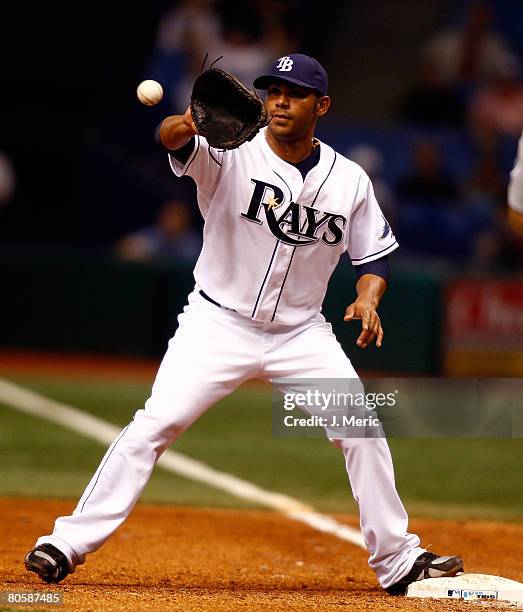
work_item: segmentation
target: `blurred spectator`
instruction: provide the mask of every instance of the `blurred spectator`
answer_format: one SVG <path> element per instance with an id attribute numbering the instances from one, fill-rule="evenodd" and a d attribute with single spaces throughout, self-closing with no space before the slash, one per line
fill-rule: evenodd
<path id="1" fill-rule="evenodd" d="M 304 27 L 307 20 L 307 6 L 300 0 L 253 0 L 253 6 L 255 6 L 261 21 L 266 43 L 271 50 L 273 58 L 288 53 L 293 49 L 300 49 L 304 35 Z"/>
<path id="2" fill-rule="evenodd" d="M 418 202 L 425 202 L 431 204 L 437 204 L 441 201 L 447 202 L 458 197 L 459 192 L 457 183 L 453 177 L 443 169 L 442 156 L 440 148 L 436 143 L 430 140 L 421 140 L 415 145 L 413 171 L 399 180 L 396 189 L 396 195 L 400 198 Z"/>
<path id="3" fill-rule="evenodd" d="M 273 51 L 265 37 L 259 15 L 251 3 L 221 2 L 221 36 L 207 42 L 206 49 L 209 53 L 209 57 L 211 61 L 222 55 L 219 66 L 237 76 L 246 86 L 251 87 L 255 78 L 264 72 L 274 59 Z"/>
<path id="4" fill-rule="evenodd" d="M 218 36 L 220 27 L 219 18 L 216 12 L 216 0 L 182 0 L 163 15 L 159 23 L 156 44 L 158 49 L 163 53 L 169 55 L 177 53 L 186 53 L 190 54 L 194 51 L 198 54 L 212 40 Z"/>
<path id="5" fill-rule="evenodd" d="M 471 99 L 469 115 L 472 132 L 478 142 L 484 142 L 498 137 L 509 136 L 519 136 L 523 128 L 523 84 L 519 77 L 519 68 L 516 61 L 510 55 L 498 60 L 494 76 L 483 88 L 479 89 Z"/>
<path id="6" fill-rule="evenodd" d="M 500 167 L 497 147 L 483 147 L 477 151 L 479 156 L 474 163 L 470 177 L 465 182 L 463 186 L 463 197 L 465 201 L 478 209 L 489 211 L 505 199 L 506 180 Z"/>
<path id="7" fill-rule="evenodd" d="M 195 262 L 201 250 L 201 238 L 198 232 L 191 227 L 191 210 L 187 203 L 182 200 L 170 200 L 163 205 L 159 211 L 155 224 L 144 228 L 125 236 L 117 242 L 114 248 L 115 254 L 121 259 L 128 261 L 148 261 Z"/>
<path id="8" fill-rule="evenodd" d="M 0 208 L 9 202 L 13 195 L 16 181 L 14 168 L 9 158 L 4 154 L 0 152 Z"/>
<path id="9" fill-rule="evenodd" d="M 462 26 L 448 27 L 435 35 L 427 42 L 422 51 L 425 59 L 429 61 L 444 83 L 451 86 L 463 84 L 476 84 L 494 76 L 499 60 L 504 58 L 511 54 L 508 42 L 498 33 L 494 31 L 492 10 L 484 0 L 474 0 L 469 4 L 465 17 L 465 22 Z"/>
<path id="10" fill-rule="evenodd" d="M 494 271 L 501 269 L 510 269 L 520 271 L 523 266 L 523 235 L 512 230 L 505 209 L 506 204 L 503 202 L 498 205 L 492 216 L 491 227 L 481 231 L 476 235 L 474 247 L 473 260 L 472 264 L 483 271 L 489 270 Z"/>
<path id="11" fill-rule="evenodd" d="M 299 4 L 294 0 L 250 0 L 240 3 L 229 0 L 186 0 L 164 15 L 159 24 L 155 53 L 150 68 L 150 78 L 156 78 L 164 85 L 174 112 L 183 112 L 188 106 L 194 81 L 200 72 L 204 58 L 208 54 L 207 68 L 215 60 L 222 56 L 217 65 L 238 77 L 246 86 L 251 87 L 255 78 L 266 70 L 274 58 L 299 45 L 301 21 L 291 9 Z"/>
<path id="12" fill-rule="evenodd" d="M 350 149 L 346 154 L 348 158 L 362 167 L 372 181 L 374 192 L 379 205 L 388 221 L 394 225 L 396 210 L 394 197 L 392 189 L 382 175 L 384 164 L 383 154 L 375 147 L 367 144 L 358 144 Z"/>
<path id="13" fill-rule="evenodd" d="M 217 13 L 215 0 L 182 0 L 165 13 L 159 21 L 155 46 L 147 70 L 147 78 L 157 79 L 162 85 L 166 94 L 164 105 L 169 104 L 169 112 L 185 110 L 188 104 L 186 93 L 186 82 L 190 75 L 194 75 L 198 73 L 207 49 L 209 42 L 218 38 L 220 34 L 220 21 Z M 183 90 L 183 100 L 180 100 L 180 89 Z"/>
<path id="14" fill-rule="evenodd" d="M 462 124 L 464 117 L 464 104 L 454 89 L 443 79 L 440 71 L 433 61 L 425 58 L 421 60 L 417 81 L 411 90 L 407 92 L 400 108 L 400 117 L 407 122 L 424 126 L 458 126 Z"/>

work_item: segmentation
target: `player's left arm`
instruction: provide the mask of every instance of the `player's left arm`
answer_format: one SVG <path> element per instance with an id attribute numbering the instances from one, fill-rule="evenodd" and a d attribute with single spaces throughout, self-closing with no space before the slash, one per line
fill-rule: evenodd
<path id="1" fill-rule="evenodd" d="M 384 334 L 380 318 L 377 312 L 378 306 L 385 292 L 387 285 L 385 279 L 380 276 L 373 274 L 363 274 L 358 280 L 356 285 L 357 295 L 357 299 L 351 304 L 346 309 L 344 320 L 349 321 L 359 318 L 362 322 L 362 330 L 356 342 L 360 348 L 365 348 L 376 339 L 376 347 L 381 347 Z"/>
<path id="2" fill-rule="evenodd" d="M 344 318 L 345 322 L 360 318 L 362 322 L 362 330 L 356 342 L 360 348 L 365 348 L 375 341 L 377 347 L 381 347 L 384 334 L 377 308 L 385 292 L 389 276 L 389 254 L 396 249 L 398 245 L 395 237 L 376 200 L 371 182 L 367 175 L 361 174 L 360 186 L 350 218 L 347 249 L 358 278 L 356 285 L 357 299 L 347 307 Z"/>

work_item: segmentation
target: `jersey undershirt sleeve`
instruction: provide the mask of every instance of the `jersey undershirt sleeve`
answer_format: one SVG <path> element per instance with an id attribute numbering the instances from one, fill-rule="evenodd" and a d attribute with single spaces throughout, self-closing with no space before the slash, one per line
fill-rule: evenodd
<path id="1" fill-rule="evenodd" d="M 508 203 L 511 208 L 520 213 L 523 214 L 523 133 L 519 140 L 518 151 L 515 165 L 510 174 L 510 179 L 508 189 Z"/>
<path id="2" fill-rule="evenodd" d="M 193 136 L 184 146 L 176 150 L 169 151 L 169 154 L 181 163 L 186 164 L 194 150 L 195 146 L 195 139 Z"/>
<path id="3" fill-rule="evenodd" d="M 359 266 L 379 259 L 389 254 L 397 248 L 398 244 L 389 224 L 382 212 L 375 197 L 372 184 L 368 176 L 362 171 L 359 185 L 349 221 L 347 250 L 353 266 Z"/>
<path id="4" fill-rule="evenodd" d="M 387 283 L 390 275 L 390 267 L 389 256 L 387 255 L 385 256 L 370 262 L 365 263 L 361 265 L 355 267 L 357 279 L 366 274 L 372 274 L 383 278 Z"/>

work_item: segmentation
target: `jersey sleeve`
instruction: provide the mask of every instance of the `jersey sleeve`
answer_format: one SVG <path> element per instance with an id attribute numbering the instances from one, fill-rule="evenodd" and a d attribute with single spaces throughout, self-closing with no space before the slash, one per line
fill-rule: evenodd
<path id="1" fill-rule="evenodd" d="M 169 161 L 174 174 L 179 177 L 184 176 L 191 176 L 195 181 L 199 191 L 208 192 L 212 192 L 215 188 L 223 167 L 227 163 L 226 152 L 214 148 L 209 145 L 204 137 L 196 135 L 194 147 L 188 159 L 184 162 L 177 159 L 171 154 L 169 154 Z"/>
<path id="2" fill-rule="evenodd" d="M 523 214 L 523 133 L 519 140 L 518 151 L 515 165 L 510 174 L 510 177 L 508 189 L 508 203 L 511 208 L 518 212 Z"/>
<path id="3" fill-rule="evenodd" d="M 399 246 L 396 239 L 376 200 L 372 184 L 368 177 L 364 173 L 360 180 L 361 187 L 358 191 L 355 202 L 349 221 L 348 243 L 347 248 L 352 264 L 356 266 L 381 258 L 395 250 Z"/>

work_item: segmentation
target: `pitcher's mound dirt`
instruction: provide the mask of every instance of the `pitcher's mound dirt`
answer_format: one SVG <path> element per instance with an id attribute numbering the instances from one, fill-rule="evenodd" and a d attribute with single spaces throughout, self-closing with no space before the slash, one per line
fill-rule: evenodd
<path id="1" fill-rule="evenodd" d="M 60 585 L 46 585 L 23 568 L 23 557 L 38 535 L 50 532 L 55 517 L 73 511 L 73 502 L 16 499 L 0 499 L 0 590 L 30 590 L 61 591 L 64 595 L 64 609 L 77 611 L 192 610 L 216 612 L 242 610 L 400 610 L 469 611 L 479 608 L 474 604 L 445 600 L 422 600 L 389 596 L 381 590 L 367 564 L 367 552 L 333 537 L 322 534 L 273 512 L 138 505 L 129 519 L 105 545 Z M 411 529 L 419 533 L 425 546 L 431 544 L 434 551 L 459 553 L 464 557 L 467 571 L 500 575 L 523 581 L 523 525 L 497 523 L 412 520 Z M 357 527 L 357 518 L 338 515 L 339 520 Z"/>

